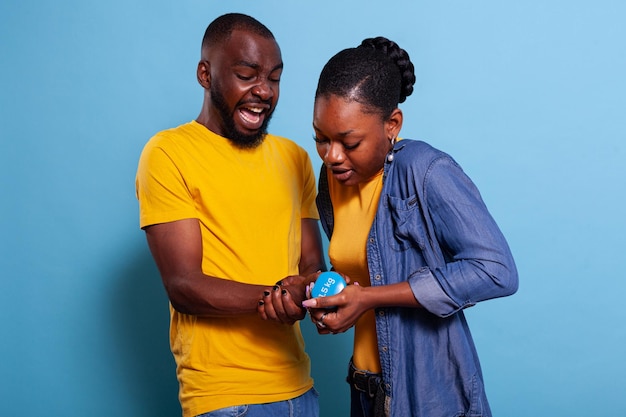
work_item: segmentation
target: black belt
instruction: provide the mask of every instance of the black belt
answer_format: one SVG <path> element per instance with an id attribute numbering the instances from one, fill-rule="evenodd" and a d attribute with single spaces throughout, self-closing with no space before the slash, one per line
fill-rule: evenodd
<path id="1" fill-rule="evenodd" d="M 374 417 L 388 417 L 387 405 L 388 399 L 384 386 L 382 374 L 373 373 L 356 369 L 350 360 L 347 382 L 358 391 L 362 392 L 368 395 L 372 401 L 373 408 L 372 410 Z"/>
<path id="2" fill-rule="evenodd" d="M 348 373 L 347 382 L 357 390 L 368 394 L 370 398 L 374 398 L 382 387 L 383 381 L 382 375 L 356 369 L 350 361 L 349 371 Z"/>

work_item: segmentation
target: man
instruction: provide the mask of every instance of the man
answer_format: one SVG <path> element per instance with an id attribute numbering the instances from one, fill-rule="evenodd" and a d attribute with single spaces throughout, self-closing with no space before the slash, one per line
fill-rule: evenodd
<path id="1" fill-rule="evenodd" d="M 291 141 L 267 133 L 267 127 L 278 100 L 280 79 L 283 67 L 280 50 L 271 32 L 257 20 L 243 14 L 228 14 L 218 18 L 208 26 L 203 39 L 197 78 L 204 91 L 203 106 L 197 119 L 176 128 L 160 132 L 148 142 L 140 158 L 136 182 L 137 195 L 140 203 L 140 225 L 145 230 L 149 247 L 158 267 L 171 304 L 170 344 L 176 362 L 183 416 L 239 415 L 236 409 L 247 410 L 247 416 L 317 416 L 319 407 L 310 372 L 310 361 L 304 350 L 298 320 L 303 318 L 304 287 L 324 265 L 315 204 L 315 181 L 309 157 L 304 150 Z"/>

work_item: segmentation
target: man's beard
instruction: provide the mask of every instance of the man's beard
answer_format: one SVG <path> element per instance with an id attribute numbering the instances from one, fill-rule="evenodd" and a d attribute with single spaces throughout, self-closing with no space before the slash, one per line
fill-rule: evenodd
<path id="1" fill-rule="evenodd" d="M 212 88 L 210 93 L 212 102 L 220 115 L 225 131 L 223 136 L 230 140 L 235 146 L 244 149 L 252 149 L 260 145 L 263 141 L 267 132 L 267 128 L 273 112 L 265 114 L 265 118 L 261 126 L 257 132 L 253 134 L 247 135 L 237 130 L 234 121 L 234 110 L 232 114 L 225 101 L 224 97 L 217 88 Z"/>

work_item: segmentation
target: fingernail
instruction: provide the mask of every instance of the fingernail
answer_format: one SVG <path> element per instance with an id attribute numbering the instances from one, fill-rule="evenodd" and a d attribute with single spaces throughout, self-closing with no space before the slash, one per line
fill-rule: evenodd
<path id="1" fill-rule="evenodd" d="M 257 303 L 261 306 L 264 305 L 264 301 L 259 301 L 259 303 Z"/>
<path id="2" fill-rule="evenodd" d="M 281 286 L 283 285 L 282 280 L 280 281 L 278 281 L 276 285 Z"/>
<path id="3" fill-rule="evenodd" d="M 284 295 L 288 293 L 287 292 L 284 288 L 281 292 L 283 296 Z"/>
<path id="4" fill-rule="evenodd" d="M 264 296 L 269 296 L 270 294 L 270 292 L 266 290 L 263 292 Z"/>
<path id="5" fill-rule="evenodd" d="M 274 292 L 275 291 L 278 290 L 279 287 L 276 285 L 274 286 L 273 287 Z"/>
<path id="6" fill-rule="evenodd" d="M 317 306 L 316 305 L 316 300 L 310 299 L 312 300 L 306 300 L 302 302 L 302 306 L 305 308 L 309 308 Z"/>

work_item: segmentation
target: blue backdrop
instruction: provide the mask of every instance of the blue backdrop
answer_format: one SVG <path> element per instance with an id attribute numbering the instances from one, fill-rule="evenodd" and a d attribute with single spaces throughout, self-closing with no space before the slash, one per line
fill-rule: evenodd
<path id="1" fill-rule="evenodd" d="M 417 69 L 416 91 L 402 106 L 406 122 L 401 136 L 423 139 L 453 155 L 475 181 L 513 248 L 520 274 L 521 288 L 514 297 L 486 302 L 467 311 L 480 354 L 494 415 L 507 417 L 626 416 L 626 323 L 620 300 L 626 285 L 621 267 L 626 246 L 625 191 L 626 3 L 616 0 L 439 1 L 401 0 L 390 2 L 359 0 L 301 2 L 287 1 L 89 1 L 69 0 L 56 2 L 4 0 L 0 3 L 0 276 L 0 304 L 4 308 L 0 349 L 0 416 L 89 416 L 144 417 L 180 415 L 173 361 L 169 352 L 167 300 L 138 223 L 133 177 L 142 145 L 157 131 L 195 119 L 203 97 L 194 75 L 205 25 L 223 12 L 238 11 L 253 15 L 270 27 L 281 45 L 285 64 L 281 99 L 270 131 L 293 138 L 310 152 L 316 169 L 320 166 L 311 137 L 313 94 L 320 68 L 332 54 L 369 36 L 383 35 L 393 39 L 410 52 Z M 307 320 L 303 325 L 324 416 L 346 415 L 348 390 L 343 378 L 351 347 L 351 334 L 319 337 Z"/>

